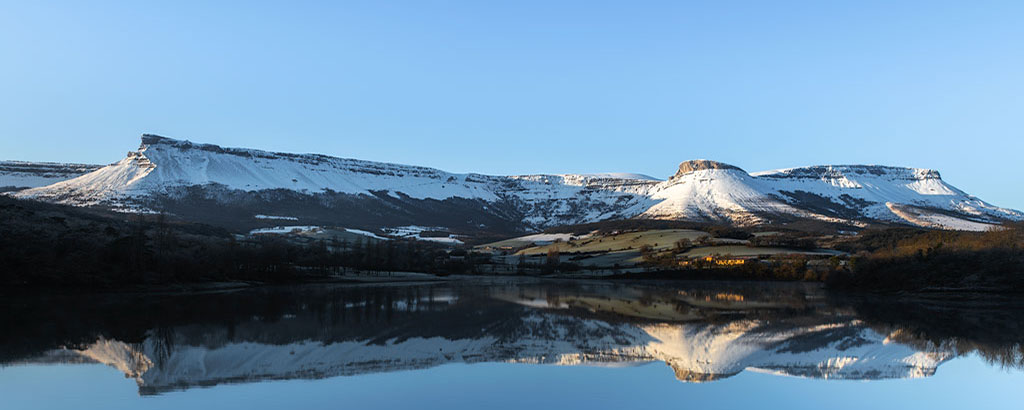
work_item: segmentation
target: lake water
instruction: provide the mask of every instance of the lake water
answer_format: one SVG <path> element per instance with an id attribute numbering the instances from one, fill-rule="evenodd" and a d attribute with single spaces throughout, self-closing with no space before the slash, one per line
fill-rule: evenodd
<path id="1" fill-rule="evenodd" d="M 464 281 L 451 283 L 371 285 L 311 285 L 282 288 L 262 288 L 187 295 L 115 294 L 85 296 L 33 295 L 4 297 L 0 345 L 0 409 L 18 409 L 369 408 L 689 408 L 928 408 L 1024 408 L 1021 340 L 1024 333 L 1024 308 L 1012 298 L 933 297 L 921 298 L 832 295 L 814 285 L 737 283 L 652 283 L 513 281 Z"/>

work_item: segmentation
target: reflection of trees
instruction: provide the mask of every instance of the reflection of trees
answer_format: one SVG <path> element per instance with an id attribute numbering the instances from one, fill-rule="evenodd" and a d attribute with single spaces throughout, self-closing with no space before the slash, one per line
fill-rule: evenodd
<path id="1" fill-rule="evenodd" d="M 162 367 L 170 357 L 174 349 L 174 342 L 175 332 L 173 328 L 167 327 L 156 327 L 151 333 L 148 341 L 153 344 L 152 348 L 155 357 L 151 358 L 157 367 Z M 141 351 L 144 349 L 136 349 L 136 351 Z"/>
<path id="2" fill-rule="evenodd" d="M 152 343 L 154 366 L 162 367 L 177 346 L 207 346 L 246 341 L 278 345 L 308 340 L 323 343 L 358 340 L 374 344 L 397 343 L 413 338 L 473 339 L 488 336 L 500 341 L 514 341 L 523 335 L 559 335 L 555 328 L 530 328 L 523 319 L 536 309 L 517 302 L 546 301 L 551 325 L 572 333 L 586 334 L 583 328 L 577 329 L 581 318 L 612 324 L 642 324 L 699 321 L 710 326 L 748 320 L 761 322 L 756 331 L 768 333 L 794 326 L 814 326 L 834 320 L 860 319 L 891 339 L 926 351 L 976 352 L 991 363 L 1007 367 L 1024 368 L 1024 304 L 1004 299 L 902 299 L 838 296 L 799 286 L 707 283 L 686 285 L 685 289 L 653 284 L 592 283 L 567 282 L 551 284 L 521 285 L 340 286 L 323 285 L 191 295 L 160 296 L 148 295 L 31 297 L 4 300 L 8 313 L 0 319 L 0 362 L 13 361 L 61 347 L 85 346 L 103 337 L 129 343 Z M 840 337 L 825 331 L 794 340 L 812 349 Z M 611 332 L 607 336 L 626 346 L 633 342 Z"/>
<path id="3" fill-rule="evenodd" d="M 960 356 L 976 353 L 988 363 L 1006 369 L 1024 369 L 1024 344 L 1011 340 L 997 341 L 988 340 L 984 341 L 969 337 L 957 336 L 941 338 L 930 337 L 925 333 L 919 333 L 913 330 L 914 325 L 907 327 L 900 327 L 876 330 L 883 331 L 887 330 L 891 336 L 891 340 L 911 346 L 916 349 L 924 351 L 948 351 Z"/>
<path id="4" fill-rule="evenodd" d="M 1024 303 L 1009 297 L 996 295 L 974 296 L 943 295 L 939 298 L 909 297 L 897 299 L 877 297 L 843 297 L 842 302 L 853 307 L 858 317 L 869 324 L 882 334 L 888 334 L 892 340 L 926 351 L 945 350 L 958 355 L 977 354 L 991 364 L 1007 368 L 1024 368 Z"/>
<path id="5" fill-rule="evenodd" d="M 157 351 L 171 351 L 175 343 L 206 342 L 206 336 L 213 334 L 226 341 L 249 340 L 271 343 L 285 343 L 304 339 L 328 341 L 358 334 L 361 328 L 387 327 L 389 323 L 418 312 L 438 311 L 448 304 L 435 302 L 423 287 L 333 287 L 320 285 L 295 288 L 265 288 L 234 292 L 181 295 L 122 294 L 112 295 L 30 295 L 0 298 L 0 306 L 6 313 L 0 316 L 0 362 L 14 361 L 57 348 L 86 346 L 101 338 L 141 344 L 148 339 L 156 343 Z M 260 334 L 257 324 L 273 324 L 279 331 Z"/>

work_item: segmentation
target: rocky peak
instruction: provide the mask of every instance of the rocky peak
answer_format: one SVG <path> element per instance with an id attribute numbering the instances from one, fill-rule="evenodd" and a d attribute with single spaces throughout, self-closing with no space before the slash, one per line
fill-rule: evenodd
<path id="1" fill-rule="evenodd" d="M 676 177 L 691 173 L 696 171 L 717 169 L 722 170 L 737 170 L 735 171 L 746 172 L 739 167 L 715 161 L 702 159 L 697 160 L 690 160 L 679 163 L 678 172 L 674 175 Z"/>
<path id="2" fill-rule="evenodd" d="M 161 136 L 160 135 L 144 133 L 141 137 L 141 143 L 144 145 L 154 145 L 164 143 L 174 143 L 180 141 L 174 139 Z"/>

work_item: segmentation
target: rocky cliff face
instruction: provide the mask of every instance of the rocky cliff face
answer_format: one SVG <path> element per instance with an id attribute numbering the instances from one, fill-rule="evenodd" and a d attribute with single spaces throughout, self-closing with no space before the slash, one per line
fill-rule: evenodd
<path id="1" fill-rule="evenodd" d="M 674 177 L 675 178 L 697 171 L 710 170 L 732 170 L 746 173 L 741 168 L 731 165 L 715 161 L 707 160 L 690 160 L 680 163 L 678 170 Z"/>
<path id="2" fill-rule="evenodd" d="M 207 222 L 244 227 L 257 214 L 288 215 L 312 224 L 340 224 L 371 228 L 407 225 L 442 226 L 460 230 L 525 231 L 560 225 L 584 223 L 611 219 L 644 218 L 714 222 L 742 225 L 768 224 L 807 219 L 858 227 L 872 222 L 895 223 L 954 229 L 986 229 L 999 221 L 1024 219 L 1022 212 L 993 206 L 945 183 L 935 170 L 863 165 L 805 167 L 749 174 L 738 167 L 709 160 L 684 161 L 676 174 L 665 182 L 616 174 L 495 176 L 478 174 L 454 174 L 431 168 L 332 157 L 318 154 L 294 154 L 222 147 L 144 134 L 140 148 L 129 153 L 125 159 L 76 178 L 21 192 L 17 196 L 77 205 L 100 205 L 128 211 L 166 211 Z"/>

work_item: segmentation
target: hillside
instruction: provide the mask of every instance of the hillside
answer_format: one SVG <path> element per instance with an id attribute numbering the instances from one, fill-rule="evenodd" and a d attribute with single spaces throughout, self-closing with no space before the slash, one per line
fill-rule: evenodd
<path id="1" fill-rule="evenodd" d="M 935 170 L 863 165 L 806 167 L 749 174 L 736 166 L 705 160 L 684 161 L 676 174 L 663 182 L 639 174 L 575 174 L 499 176 L 451 173 L 431 168 L 332 157 L 318 154 L 287 154 L 195 143 L 145 134 L 140 147 L 122 160 L 75 178 L 19 192 L 15 196 L 80 206 L 98 206 L 132 212 L 167 212 L 185 218 L 241 230 L 268 226 L 256 215 L 279 215 L 298 221 L 298 225 L 338 225 L 375 230 L 411 225 L 441 227 L 457 233 L 513 234 L 563 225 L 631 218 L 719 223 L 740 226 L 771 225 L 785 226 L 810 221 L 853 230 L 880 223 L 963 230 L 985 230 L 1004 221 L 1024 219 L 1022 212 L 993 206 L 944 182 Z"/>

